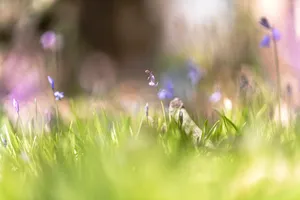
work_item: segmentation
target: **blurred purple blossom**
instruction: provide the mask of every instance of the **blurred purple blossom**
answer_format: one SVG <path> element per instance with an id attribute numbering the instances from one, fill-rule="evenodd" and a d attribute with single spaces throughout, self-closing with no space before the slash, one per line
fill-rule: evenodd
<path id="1" fill-rule="evenodd" d="M 52 49 L 52 50 L 56 48 L 57 39 L 56 34 L 56 33 L 52 31 L 48 31 L 46 32 L 41 36 L 40 41 L 44 49 Z"/>
<path id="2" fill-rule="evenodd" d="M 54 92 L 54 95 L 56 100 L 60 100 L 64 98 L 64 92 L 61 92 L 58 91 Z"/>
<path id="3" fill-rule="evenodd" d="M 279 30 L 271 26 L 268 21 L 265 17 L 262 17 L 260 21 L 260 24 L 269 31 L 269 33 L 263 37 L 262 41 L 260 43 L 260 47 L 270 47 L 271 41 L 272 38 L 275 43 L 281 39 L 281 34 Z"/>
<path id="4" fill-rule="evenodd" d="M 261 47 L 270 47 L 271 39 L 269 35 L 265 35 L 260 44 Z"/>
<path id="5" fill-rule="evenodd" d="M 159 99 L 162 100 L 169 99 L 173 98 L 174 94 L 174 86 L 172 80 L 168 77 L 167 77 L 163 80 L 162 84 L 163 82 L 162 87 L 163 88 L 159 90 L 158 94 L 157 94 Z"/>
<path id="6" fill-rule="evenodd" d="M 217 91 L 215 92 L 211 95 L 209 99 L 211 101 L 209 102 L 216 103 L 221 100 L 221 98 L 222 96 L 220 91 Z"/>
<path id="7" fill-rule="evenodd" d="M 54 80 L 49 76 L 48 75 L 48 80 L 50 84 L 52 90 L 54 90 Z"/>
<path id="8" fill-rule="evenodd" d="M 160 89 L 158 93 L 158 97 L 160 100 L 171 99 L 173 97 L 173 93 L 171 91 L 164 89 Z"/>
<path id="9" fill-rule="evenodd" d="M 153 86 L 154 87 L 158 86 L 158 81 L 157 83 L 154 75 L 151 71 L 147 70 L 144 72 L 148 74 L 148 76 L 147 80 L 149 80 L 149 86 Z"/>
<path id="10" fill-rule="evenodd" d="M 62 37 L 54 32 L 55 31 L 48 31 L 41 35 L 40 42 L 43 48 L 43 49 L 48 50 L 52 50 L 54 51 L 60 49 L 62 46 Z"/>
<path id="11" fill-rule="evenodd" d="M 12 102 L 13 106 L 18 114 L 19 114 L 19 104 L 16 99 L 13 99 Z"/>
<path id="12" fill-rule="evenodd" d="M 192 84 L 193 85 L 199 84 L 198 83 L 200 80 L 202 75 L 201 72 L 194 62 L 193 62 L 189 60 L 187 64 L 188 70 L 188 77 L 190 80 Z"/>
<path id="13" fill-rule="evenodd" d="M 281 38 L 281 34 L 279 30 L 275 28 L 272 29 L 272 34 L 273 38 L 275 41 L 279 41 Z"/>
<path id="14" fill-rule="evenodd" d="M 162 85 L 164 86 L 162 87 L 168 90 L 173 93 L 174 89 L 174 85 L 172 79 L 168 77 L 167 76 L 164 80 Z"/>
<path id="15" fill-rule="evenodd" d="M 263 17 L 260 19 L 260 23 L 264 28 L 268 29 L 272 28 L 271 27 L 268 20 L 266 19 L 268 18 Z"/>

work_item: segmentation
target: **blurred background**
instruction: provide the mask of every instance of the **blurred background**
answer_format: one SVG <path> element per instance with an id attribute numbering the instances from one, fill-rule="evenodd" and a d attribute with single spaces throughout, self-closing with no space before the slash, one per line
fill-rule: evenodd
<path id="1" fill-rule="evenodd" d="M 145 74 L 146 69 L 153 71 L 159 82 L 163 73 L 167 74 L 178 67 L 184 67 L 187 60 L 193 60 L 205 73 L 205 78 L 200 85 L 206 88 L 214 88 L 216 84 L 221 85 L 229 97 L 233 98 L 236 93 L 236 78 L 243 72 L 259 74 L 267 82 L 273 83 L 275 79 L 275 70 L 272 49 L 260 49 L 259 44 L 264 32 L 258 24 L 260 17 L 264 16 L 282 32 L 282 39 L 279 44 L 280 69 L 283 77 L 283 87 L 290 83 L 295 94 L 295 104 L 297 104 L 299 83 L 299 56 L 300 10 L 300 0 L 163 0 L 26 0 L 0 0 L 0 79 L 1 99 L 13 97 L 25 102 L 34 98 L 50 90 L 47 80 L 48 75 L 54 78 L 57 90 L 64 91 L 67 97 L 74 97 L 83 95 L 103 98 L 112 94 L 120 103 L 137 101 L 143 99 L 150 101 L 149 93 L 153 94 L 149 89 Z M 182 76 L 176 76 L 175 81 L 180 80 Z M 42 39 L 45 35 L 48 46 Z M 56 35 L 49 35 L 49 31 Z M 55 45 L 50 47 L 54 40 Z M 201 103 L 201 98 L 196 100 Z"/>

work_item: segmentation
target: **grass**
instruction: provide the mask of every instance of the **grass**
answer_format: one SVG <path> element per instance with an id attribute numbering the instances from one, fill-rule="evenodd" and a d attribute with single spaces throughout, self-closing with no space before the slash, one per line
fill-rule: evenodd
<path id="1" fill-rule="evenodd" d="M 26 133 L 21 129 L 15 130 L 3 114 L 0 122 L 2 143 L 0 145 L 0 199 L 9 200 L 20 199 L 24 200 L 57 199 L 66 200 L 99 199 L 186 199 L 297 199 L 300 195 L 298 188 L 300 184 L 300 155 L 298 150 L 299 140 L 297 119 L 287 127 L 280 126 L 269 117 L 269 108 L 265 102 L 257 99 L 251 105 L 235 107 L 230 114 L 219 109 L 219 119 L 213 124 L 206 120 L 197 122 L 203 130 L 205 140 L 211 140 L 217 148 L 212 151 L 201 147 L 197 148 L 193 147 L 177 125 L 162 115 L 157 114 L 153 115 L 153 123 L 149 123 L 143 116 L 133 117 L 102 112 L 98 114 L 94 113 L 89 119 L 76 119 L 70 125 L 61 125 L 57 131 L 47 134 Z M 162 128 L 167 120 L 167 128 L 164 132 Z"/>

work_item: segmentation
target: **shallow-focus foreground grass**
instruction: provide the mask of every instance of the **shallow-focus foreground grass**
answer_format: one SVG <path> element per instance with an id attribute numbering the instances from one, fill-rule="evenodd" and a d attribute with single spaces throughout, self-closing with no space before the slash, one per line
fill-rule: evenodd
<path id="1" fill-rule="evenodd" d="M 176 124 L 169 119 L 159 114 L 153 116 L 153 121 L 146 121 L 142 111 L 140 117 L 131 117 L 124 115 L 103 112 L 91 114 L 89 119 L 76 119 L 70 124 L 64 126 L 60 124 L 57 130 L 47 134 L 25 133 L 21 129 L 15 130 L 3 114 L 1 118 L 1 126 L 0 199 L 7 200 L 20 199 L 24 200 L 57 199 L 75 200 L 84 199 L 240 199 L 298 199 L 300 195 L 299 187 L 300 183 L 300 155 L 298 151 L 297 118 L 290 126 L 282 127 L 269 118 L 269 107 L 267 103 L 256 101 L 246 106 L 234 107 L 230 113 L 219 109 L 219 119 L 215 124 L 204 120 L 197 122 L 204 132 L 204 139 L 212 141 L 217 148 L 213 150 L 193 147 Z M 168 126 L 163 126 L 166 120 Z"/>

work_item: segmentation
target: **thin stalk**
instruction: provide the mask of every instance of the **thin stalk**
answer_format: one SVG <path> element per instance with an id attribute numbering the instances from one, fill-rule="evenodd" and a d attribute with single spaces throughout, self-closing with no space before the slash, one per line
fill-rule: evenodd
<path id="1" fill-rule="evenodd" d="M 164 106 L 163 102 L 161 100 L 161 105 L 164 119 L 165 123 L 167 124 L 167 119 Z"/>
<path id="2" fill-rule="evenodd" d="M 56 101 L 55 99 L 55 104 L 56 116 L 56 120 L 57 130 L 59 127 L 59 113 L 58 106 Z"/>
<path id="3" fill-rule="evenodd" d="M 277 86 L 277 98 L 279 113 L 279 118 L 281 122 L 281 82 L 279 66 L 279 61 L 277 45 L 276 41 L 274 37 L 272 37 L 274 49 L 274 53 L 275 63 L 276 70 Z"/>

